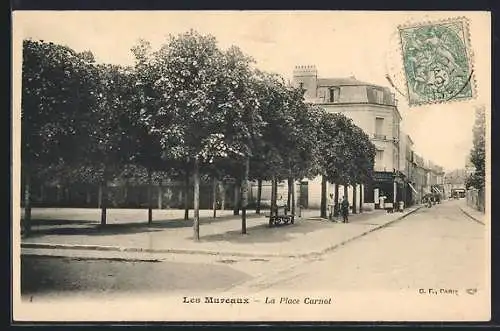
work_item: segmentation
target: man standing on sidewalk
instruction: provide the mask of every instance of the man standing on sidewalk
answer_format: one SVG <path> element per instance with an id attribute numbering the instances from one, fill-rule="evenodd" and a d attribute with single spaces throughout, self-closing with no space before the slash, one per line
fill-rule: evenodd
<path id="1" fill-rule="evenodd" d="M 330 221 L 334 221 L 334 210 L 335 204 L 333 194 L 329 194 L 328 201 L 328 218 Z"/>
<path id="2" fill-rule="evenodd" d="M 344 223 L 348 223 L 349 204 L 349 202 L 346 196 L 345 196 L 342 201 L 341 204 L 341 209 Z"/>

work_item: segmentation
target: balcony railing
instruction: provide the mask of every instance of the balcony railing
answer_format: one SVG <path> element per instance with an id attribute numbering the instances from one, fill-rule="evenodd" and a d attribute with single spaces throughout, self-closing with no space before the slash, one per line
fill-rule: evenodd
<path id="1" fill-rule="evenodd" d="M 386 135 L 378 134 L 374 134 L 374 138 L 380 140 L 387 140 L 387 136 Z"/>

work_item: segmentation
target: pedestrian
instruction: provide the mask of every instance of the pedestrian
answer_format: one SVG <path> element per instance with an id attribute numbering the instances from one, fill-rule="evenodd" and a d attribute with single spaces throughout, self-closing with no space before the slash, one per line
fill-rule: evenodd
<path id="1" fill-rule="evenodd" d="M 343 222 L 346 223 L 348 223 L 349 204 L 347 197 L 344 197 L 341 203 L 341 210 L 343 218 Z"/>
<path id="2" fill-rule="evenodd" d="M 329 194 L 328 203 L 328 213 L 329 211 L 328 218 L 329 220 L 333 221 L 334 211 L 334 199 L 333 194 Z"/>

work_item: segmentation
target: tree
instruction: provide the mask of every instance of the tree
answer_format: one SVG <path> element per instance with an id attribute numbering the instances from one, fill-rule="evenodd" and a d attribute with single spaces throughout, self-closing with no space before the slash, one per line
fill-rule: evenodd
<path id="1" fill-rule="evenodd" d="M 133 83 L 133 74 L 132 69 L 115 65 L 96 65 L 98 85 L 96 96 L 98 104 L 87 112 L 88 116 L 87 120 L 80 123 L 83 131 L 87 134 L 88 138 L 85 145 L 80 146 L 82 164 L 91 167 L 94 171 L 93 175 L 100 180 L 100 189 L 102 200 L 100 204 L 101 208 L 101 225 L 106 225 L 107 197 L 107 185 L 125 165 L 130 163 L 133 158 L 134 147 L 130 140 L 132 136 L 127 133 L 134 131 L 134 126 L 128 110 L 133 104 L 130 97 L 134 94 Z"/>
<path id="2" fill-rule="evenodd" d="M 251 65 L 254 60 L 241 52 L 239 48 L 232 46 L 223 53 L 223 65 L 224 70 L 221 72 L 222 78 L 218 85 L 219 89 L 218 94 L 223 103 L 228 108 L 224 114 L 224 120 L 225 126 L 223 130 L 224 139 L 223 140 L 225 146 L 220 150 L 230 150 L 228 155 L 240 163 L 242 170 L 237 172 L 236 178 L 241 177 L 241 192 L 240 196 L 242 212 L 242 234 L 246 234 L 246 211 L 248 204 L 248 196 L 251 159 L 254 150 L 256 150 L 254 142 L 260 138 L 263 122 L 259 110 L 259 101 L 257 93 L 255 89 L 256 82 Z M 219 155 L 217 152 L 213 155 Z"/>
<path id="3" fill-rule="evenodd" d="M 161 137 L 161 145 L 167 158 L 188 164 L 193 177 L 194 187 L 194 220 L 193 231 L 195 240 L 199 240 L 199 201 L 200 169 L 218 157 L 239 156 L 244 157 L 247 150 L 242 142 L 248 135 L 248 130 L 244 127 L 247 105 L 241 99 L 240 90 L 246 91 L 244 84 L 245 77 L 234 78 L 245 68 L 246 59 L 234 48 L 225 53 L 218 48 L 214 37 L 201 35 L 192 30 L 177 36 L 171 36 L 168 42 L 153 54 L 153 67 L 160 77 L 154 82 L 155 88 L 162 97 L 156 109 L 146 110 L 143 118 L 153 132 L 157 132 Z"/>
<path id="4" fill-rule="evenodd" d="M 486 153 L 485 148 L 486 122 L 485 111 L 484 106 L 480 108 L 476 109 L 476 116 L 475 123 L 473 129 L 473 147 L 470 153 L 470 162 L 474 165 L 475 169 L 474 173 L 468 178 L 466 183 L 466 187 L 474 187 L 480 190 L 483 190 L 485 185 L 485 159 Z"/>
<path id="5" fill-rule="evenodd" d="M 150 129 L 151 123 L 150 114 L 154 113 L 160 108 L 163 97 L 160 90 L 154 84 L 161 78 L 155 64 L 150 44 L 146 41 L 140 40 L 138 44 L 131 49 L 136 59 L 132 79 L 129 85 L 132 105 L 129 108 L 129 116 L 132 127 L 129 136 L 132 143 L 132 158 L 134 162 L 145 167 L 147 171 L 148 193 L 148 224 L 152 224 L 152 190 L 153 182 L 152 177 L 154 171 L 161 171 L 167 173 L 172 173 L 172 167 L 176 165 L 164 152 L 161 142 L 161 137 L 158 131 Z"/>
<path id="6" fill-rule="evenodd" d="M 285 83 L 282 78 L 277 75 L 256 71 L 255 89 L 258 101 L 262 122 L 259 135 L 255 136 L 253 140 L 253 155 L 251 159 L 251 178 L 259 180 L 272 180 L 271 209 L 275 210 L 277 193 L 276 188 L 278 180 L 282 180 L 288 177 L 289 168 L 285 162 L 284 158 L 287 146 L 288 138 L 288 130 L 294 121 L 293 116 L 288 105 L 290 96 Z"/>
<path id="7" fill-rule="evenodd" d="M 316 157 L 318 161 L 318 166 L 320 173 L 323 177 L 322 182 L 321 208 L 320 212 L 322 217 L 326 218 L 327 214 L 326 207 L 326 184 L 328 181 L 336 184 L 342 183 L 345 187 L 349 180 L 349 157 L 350 149 L 347 129 L 348 127 L 348 120 L 344 115 L 337 113 L 322 113 L 320 121 L 320 126 L 318 132 L 318 137 L 316 153 Z M 338 199 L 337 184 L 336 189 L 335 199 Z"/>
<path id="8" fill-rule="evenodd" d="M 348 185 L 355 185 L 359 183 L 367 182 L 372 176 L 375 154 L 375 147 L 367 135 L 348 118 L 344 115 L 339 113 L 323 113 L 321 116 L 321 123 L 318 136 L 317 149 L 317 155 L 318 165 L 325 180 L 323 180 L 321 217 L 326 217 L 326 181 L 344 185 L 344 194 L 346 195 Z M 338 204 L 338 189 L 336 184 L 335 200 L 334 204 Z"/>
<path id="9" fill-rule="evenodd" d="M 37 173 L 39 169 L 46 169 L 54 166 L 59 167 L 73 163 L 77 160 L 77 156 L 74 152 L 74 146 L 86 139 L 86 135 L 82 133 L 80 121 L 86 117 L 86 110 L 96 105 L 93 93 L 95 86 L 93 64 L 93 57 L 90 52 L 78 53 L 68 47 L 49 42 L 28 40 L 23 40 L 23 51 L 21 119 L 22 172 L 25 188 L 25 223 L 26 231 L 30 229 L 31 208 L 30 185 L 32 174 Z"/>
<path id="10" fill-rule="evenodd" d="M 295 215 L 295 180 L 313 176 L 318 173 L 317 155 L 315 151 L 317 142 L 317 135 L 319 124 L 318 120 L 321 113 L 320 109 L 303 103 L 303 89 L 296 89 L 289 87 L 290 101 L 290 110 L 293 120 L 287 129 L 288 135 L 287 147 L 284 151 L 283 159 L 285 160 L 288 170 L 287 176 L 288 184 L 288 205 L 291 209 L 292 214 Z"/>

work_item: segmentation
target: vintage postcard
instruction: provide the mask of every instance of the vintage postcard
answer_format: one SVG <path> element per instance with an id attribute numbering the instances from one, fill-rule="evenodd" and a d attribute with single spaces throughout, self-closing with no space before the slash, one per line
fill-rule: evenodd
<path id="1" fill-rule="evenodd" d="M 382 321 L 490 321 L 491 299 L 490 211 L 491 17 L 490 12 L 271 11 L 18 11 L 13 13 L 13 276 L 13 317 L 15 322 L 176 321 L 346 321 L 359 322 Z"/>

